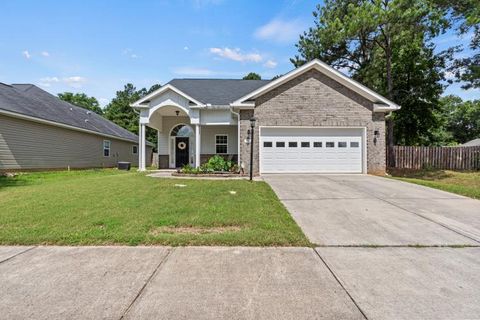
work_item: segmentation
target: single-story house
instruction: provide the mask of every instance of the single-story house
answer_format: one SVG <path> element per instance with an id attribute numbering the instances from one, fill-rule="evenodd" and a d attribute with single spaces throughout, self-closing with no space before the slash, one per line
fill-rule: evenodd
<path id="1" fill-rule="evenodd" d="M 9 85 L 0 83 L 0 171 L 80 168 L 105 167 L 113 167 L 120 161 L 130 162 L 134 165 L 138 165 L 139 159 L 138 136 L 95 113 L 63 101 L 56 97 L 32 84 L 15 84 Z M 144 142 L 145 148 L 144 166 L 150 164 L 152 149 L 153 144 Z"/>
<path id="2" fill-rule="evenodd" d="M 158 148 L 160 168 L 177 168 L 187 164 L 198 166 L 211 156 L 217 154 L 236 161 L 248 172 L 250 161 L 251 119 L 256 119 L 253 131 L 253 169 L 255 174 L 270 173 L 370 173 L 381 174 L 385 172 L 385 118 L 390 112 L 400 109 L 398 105 L 348 77 L 319 60 L 314 60 L 272 81 L 255 80 L 207 79 L 175 79 L 130 106 L 140 111 L 140 141 L 144 141 L 145 126 L 158 130 Z M 145 169 L 144 146 L 140 142 L 140 170 Z"/>
<path id="3" fill-rule="evenodd" d="M 467 142 L 461 145 L 463 147 L 467 147 L 480 146 L 480 138 L 476 138 L 478 139 L 474 139 Z"/>

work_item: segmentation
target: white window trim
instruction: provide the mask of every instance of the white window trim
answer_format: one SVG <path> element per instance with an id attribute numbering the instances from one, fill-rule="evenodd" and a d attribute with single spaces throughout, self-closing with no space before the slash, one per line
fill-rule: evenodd
<path id="1" fill-rule="evenodd" d="M 110 157 L 111 155 L 111 141 L 109 140 L 103 140 L 103 156 L 106 157 Z M 105 150 L 108 150 L 108 156 L 105 156 Z M 105 143 L 108 142 L 108 148 L 106 148 Z"/>
<path id="2" fill-rule="evenodd" d="M 220 154 L 224 155 L 225 154 L 229 154 L 228 149 L 229 138 L 228 134 L 215 134 L 215 154 Z M 225 145 L 227 150 L 226 149 L 226 153 L 217 153 L 217 145 Z M 226 136 L 227 140 L 227 142 L 225 143 L 217 143 L 217 136 Z"/>
<path id="3" fill-rule="evenodd" d="M 133 145 L 132 148 L 132 155 L 138 155 L 138 145 Z M 135 154 L 134 150 L 136 147 L 137 151 Z"/>

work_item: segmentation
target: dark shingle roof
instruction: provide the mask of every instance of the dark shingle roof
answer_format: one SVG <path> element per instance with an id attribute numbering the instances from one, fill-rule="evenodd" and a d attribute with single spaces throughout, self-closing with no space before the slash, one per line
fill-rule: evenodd
<path id="1" fill-rule="evenodd" d="M 87 112 L 87 110 L 73 105 L 61 100 L 57 97 L 31 84 L 16 84 L 8 85 L 0 83 L 0 109 L 23 115 L 50 121 L 75 127 L 85 129 L 131 141 L 138 142 L 138 136 L 93 112 Z"/>
<path id="2" fill-rule="evenodd" d="M 169 83 L 191 97 L 205 104 L 220 105 L 228 105 L 238 99 L 270 82 L 270 80 L 249 80 L 227 79 L 172 79 Z"/>

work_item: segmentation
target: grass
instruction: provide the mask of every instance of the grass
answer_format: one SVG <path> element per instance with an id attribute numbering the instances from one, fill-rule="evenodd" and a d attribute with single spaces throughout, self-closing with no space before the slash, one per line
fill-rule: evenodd
<path id="1" fill-rule="evenodd" d="M 396 173 L 391 174 L 393 178 L 430 187 L 458 194 L 477 199 L 480 199 L 480 171 L 470 172 L 462 172 L 439 170 L 424 170 L 424 171 Z"/>
<path id="2" fill-rule="evenodd" d="M 240 180 L 228 181 L 162 179 L 148 177 L 141 173 L 120 171 L 109 169 L 63 172 L 33 173 L 10 177 L 0 177 L 0 244 L 21 245 L 46 244 L 69 245 L 108 245 L 112 244 L 147 245 L 217 245 L 274 246 L 310 246 L 309 242 L 269 186 L 265 183 Z M 180 183 L 186 187 L 177 187 Z"/>

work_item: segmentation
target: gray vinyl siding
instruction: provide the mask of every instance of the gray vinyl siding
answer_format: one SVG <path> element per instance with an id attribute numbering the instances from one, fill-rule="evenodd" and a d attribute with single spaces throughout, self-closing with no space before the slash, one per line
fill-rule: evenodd
<path id="1" fill-rule="evenodd" d="M 136 143 L 82 132 L 22 119 L 0 115 L 0 170 L 45 169 L 106 167 L 115 167 L 118 161 L 130 161 L 134 166 L 138 166 L 138 154 L 133 154 L 132 148 Z M 103 140 L 111 141 L 110 157 L 103 157 Z M 152 148 L 147 146 L 147 166 L 151 163 Z"/>

